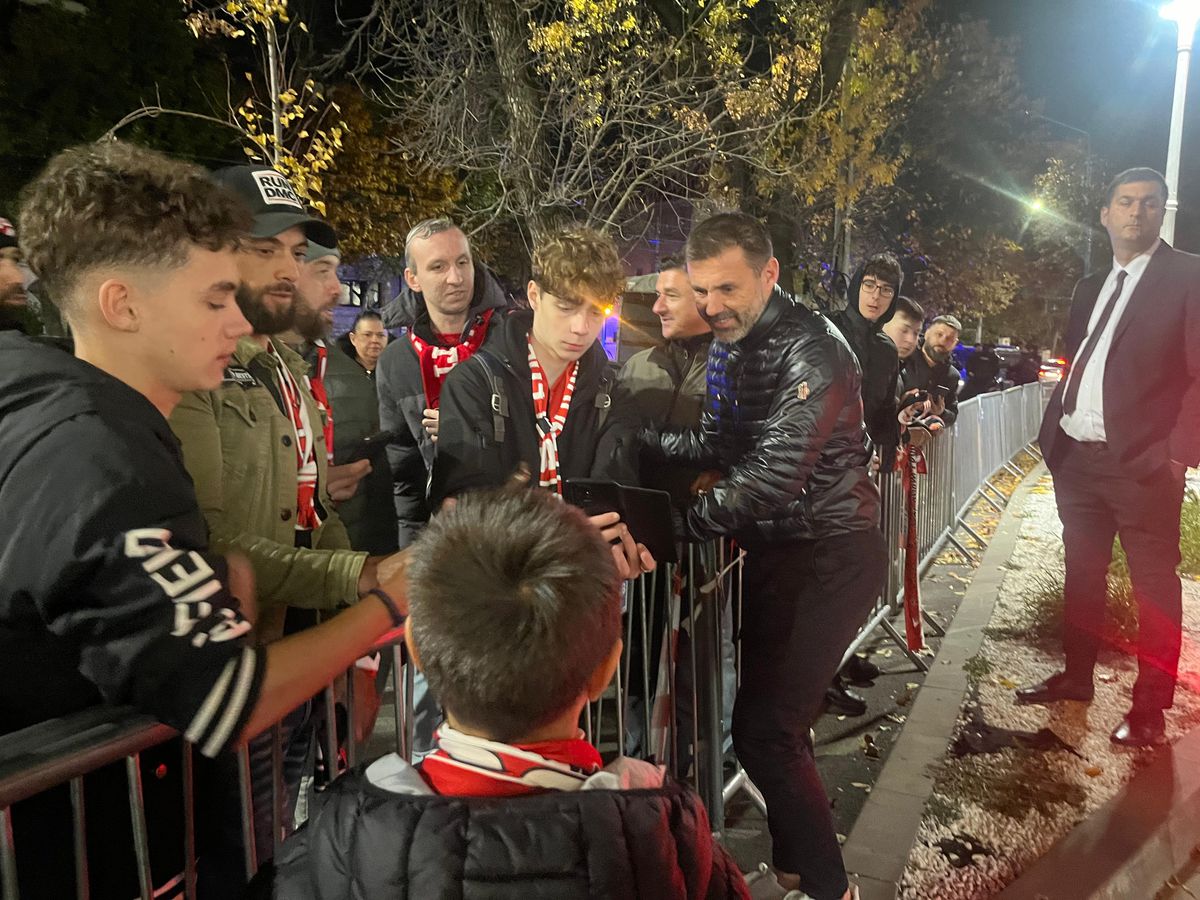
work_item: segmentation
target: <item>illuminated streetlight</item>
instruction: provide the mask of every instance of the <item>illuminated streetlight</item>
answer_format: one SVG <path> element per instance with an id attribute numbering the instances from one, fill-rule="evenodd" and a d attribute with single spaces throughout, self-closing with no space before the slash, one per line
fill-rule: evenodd
<path id="1" fill-rule="evenodd" d="M 1042 211 L 1043 207 L 1043 202 L 1039 199 L 1035 199 L 1028 204 L 1033 211 L 1038 212 Z"/>
<path id="2" fill-rule="evenodd" d="M 1169 139 L 1166 175 L 1168 194 L 1161 236 L 1168 243 L 1173 243 L 1178 199 L 1178 188 L 1182 132 L 1188 73 L 1193 39 L 1197 23 L 1200 19 L 1200 0 L 1173 0 L 1160 9 L 1160 16 L 1176 23 L 1178 32 L 1176 77 Z"/>

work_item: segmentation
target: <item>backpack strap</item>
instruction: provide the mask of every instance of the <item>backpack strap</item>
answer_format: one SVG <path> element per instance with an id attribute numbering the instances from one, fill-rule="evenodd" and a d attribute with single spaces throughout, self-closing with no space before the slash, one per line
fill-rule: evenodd
<path id="1" fill-rule="evenodd" d="M 496 443 L 503 443 L 505 435 L 505 420 L 509 415 L 509 407 L 502 377 L 498 374 L 494 365 L 496 361 L 486 349 L 481 348 L 473 354 L 484 368 L 491 390 L 490 405 L 493 415 L 494 439 Z"/>
<path id="2" fill-rule="evenodd" d="M 598 433 L 602 429 L 610 410 L 612 403 L 612 395 L 616 380 L 616 375 L 610 367 L 606 365 L 599 385 L 595 400 L 595 407 L 598 411 L 596 427 Z"/>

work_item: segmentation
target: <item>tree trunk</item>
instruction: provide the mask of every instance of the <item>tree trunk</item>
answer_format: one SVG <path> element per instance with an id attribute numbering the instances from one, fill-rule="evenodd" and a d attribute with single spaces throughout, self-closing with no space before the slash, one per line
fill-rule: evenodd
<path id="1" fill-rule="evenodd" d="M 508 144 L 513 151 L 512 160 L 500 173 L 518 199 L 513 207 L 518 216 L 523 216 L 535 242 L 558 223 L 558 216 L 538 195 L 549 182 L 550 163 L 539 119 L 544 105 L 544 93 L 534 80 L 533 63 L 529 46 L 530 29 L 517 4 L 507 0 L 482 0 L 482 7 L 494 48 L 508 114 L 507 129 Z"/>

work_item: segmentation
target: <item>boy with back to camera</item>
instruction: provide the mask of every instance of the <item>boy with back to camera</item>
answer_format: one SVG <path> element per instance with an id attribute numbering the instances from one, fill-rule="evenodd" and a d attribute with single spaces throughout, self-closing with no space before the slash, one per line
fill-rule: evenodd
<path id="1" fill-rule="evenodd" d="M 649 763 L 622 758 L 606 767 L 578 727 L 584 704 L 601 696 L 620 661 L 620 577 L 610 547 L 582 513 L 548 492 L 511 488 L 463 495 L 434 518 L 413 547 L 407 646 L 445 708 L 446 722 L 437 731 L 434 751 L 415 767 L 392 753 L 334 783 L 307 824 L 276 856 L 274 896 L 282 900 L 478 896 L 501 898 L 706 898 L 749 897 L 737 865 L 714 840 L 700 798 Z"/>

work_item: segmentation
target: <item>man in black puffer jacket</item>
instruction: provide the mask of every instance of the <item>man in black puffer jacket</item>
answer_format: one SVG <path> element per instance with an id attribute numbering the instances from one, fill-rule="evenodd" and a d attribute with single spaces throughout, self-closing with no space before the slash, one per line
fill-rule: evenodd
<path id="1" fill-rule="evenodd" d="M 252 896 L 263 896 L 271 879 L 276 900 L 324 900 L 487 897 L 496 900 L 723 900 L 750 896 L 734 860 L 713 839 L 704 807 L 692 791 L 665 779 L 661 768 L 623 757 L 606 767 L 578 727 L 584 704 L 601 696 L 621 660 L 621 579 L 606 541 L 580 511 L 544 491 L 509 488 L 464 494 L 455 505 L 434 516 L 413 547 L 411 611 L 405 642 L 447 711 L 432 753 L 414 767 L 393 753 L 339 780 L 317 800 L 309 821 L 275 856 L 275 870 L 257 878 Z"/>
<path id="2" fill-rule="evenodd" d="M 686 511 L 686 526 L 693 537 L 731 536 L 745 548 L 742 682 L 733 712 L 734 747 L 748 774 L 766 797 L 776 873 L 781 885 L 820 900 L 851 897 L 826 799 L 814 762 L 809 727 L 848 644 L 865 619 L 884 580 L 886 549 L 878 524 L 879 496 L 869 477 L 858 366 L 842 335 L 822 316 L 796 304 L 777 287 L 779 269 L 766 228 L 744 213 L 723 213 L 694 228 L 687 242 L 688 276 L 715 337 L 709 356 L 707 401 L 699 428 L 643 432 L 648 451 L 679 463 L 717 469 L 723 476 Z"/>

